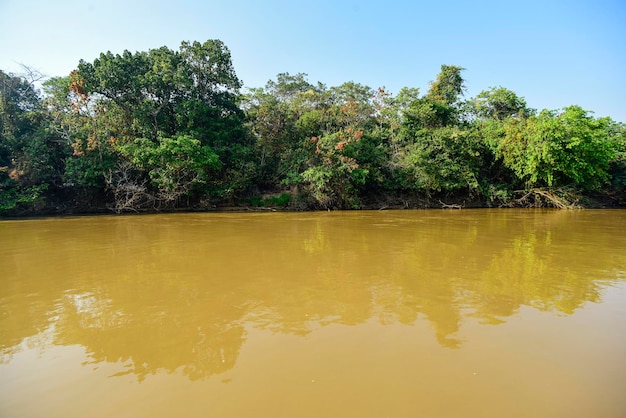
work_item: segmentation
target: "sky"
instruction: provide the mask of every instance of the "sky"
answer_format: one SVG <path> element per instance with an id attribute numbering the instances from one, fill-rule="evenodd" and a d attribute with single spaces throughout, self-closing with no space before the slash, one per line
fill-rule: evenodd
<path id="1" fill-rule="evenodd" d="M 557 110 L 570 105 L 578 105 L 600 117 L 607 116 L 626 123 L 626 0 L 493 0 L 360 1 L 344 0 L 292 1 L 269 0 L 176 0 L 0 0 L 0 70 L 16 74 L 24 72 L 20 63 L 50 76 L 66 76 L 82 60 L 92 62 L 102 52 L 145 51 L 163 46 L 177 50 L 182 41 L 222 40 L 230 50 L 235 71 L 246 87 L 262 87 L 279 73 L 306 73 L 310 82 L 321 82 L 330 87 L 353 81 L 375 88 L 383 86 L 395 95 L 402 87 L 418 87 L 424 94 L 443 64 L 463 66 L 467 89 L 465 97 L 470 98 L 491 87 L 506 87 L 525 99 L 531 108 Z"/>

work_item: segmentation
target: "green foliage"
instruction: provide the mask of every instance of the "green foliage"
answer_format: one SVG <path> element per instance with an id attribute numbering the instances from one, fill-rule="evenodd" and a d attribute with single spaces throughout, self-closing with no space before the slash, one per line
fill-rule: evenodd
<path id="1" fill-rule="evenodd" d="M 322 165 L 311 167 L 303 172 L 302 175 L 303 180 L 308 183 L 308 190 L 318 205 L 324 208 L 331 208 L 336 203 L 338 199 L 332 183 L 333 177 L 333 170 L 328 166 Z"/>
<path id="2" fill-rule="evenodd" d="M 287 73 L 279 73 L 276 78 L 276 81 L 272 80 L 268 81 L 264 89 L 274 98 L 281 102 L 294 102 L 303 93 L 310 91 L 319 90 L 320 86 L 315 86 L 307 81 L 307 74 L 301 73 L 294 75 Z"/>
<path id="3" fill-rule="evenodd" d="M 204 42 L 182 42 L 178 51 L 163 47 L 142 52 L 104 53 L 91 63 L 82 61 L 69 76 L 51 78 L 43 83 L 44 97 L 25 79 L 0 71 L 0 205 L 5 212 L 34 210 L 61 197 L 73 196 L 95 205 L 96 195 L 116 212 L 205 205 L 209 199 L 232 203 L 250 196 L 284 192 L 248 200 L 252 205 L 306 208 L 359 208 L 374 201 L 435 195 L 480 196 L 487 205 L 509 205 L 522 187 L 526 196 L 543 192 L 542 187 L 559 187 L 578 192 L 601 191 L 619 203 L 626 188 L 626 128 L 608 118 L 595 118 L 575 105 L 558 112 L 544 111 L 538 114 L 522 98 L 504 87 L 491 88 L 463 102 L 465 87 L 461 67 L 444 65 L 424 96 L 415 88 L 404 88 L 395 96 L 383 87 L 376 89 L 350 81 L 334 87 L 308 81 L 305 74 L 280 73 L 263 88 L 251 89 L 242 97 L 228 48 L 218 39 Z"/>
<path id="4" fill-rule="evenodd" d="M 22 149 L 27 143 L 30 136 L 38 129 L 41 113 L 41 101 L 38 93 L 32 85 L 21 77 L 6 73 L 0 70 L 0 166 L 7 166 L 11 163 L 9 155 L 18 156 Z"/>
<path id="5" fill-rule="evenodd" d="M 291 75 L 287 73 L 278 74 L 276 81 L 270 80 L 264 89 L 254 89 L 245 97 L 244 105 L 247 109 L 250 130 L 254 137 L 254 158 L 259 169 L 256 181 L 259 186 L 271 189 L 277 184 L 296 185 L 301 179 L 300 175 L 306 163 L 310 146 L 307 139 L 312 136 L 319 135 L 327 121 L 327 95 L 322 85 L 315 86 L 307 81 L 305 74 Z"/>
<path id="6" fill-rule="evenodd" d="M 301 147 L 309 152 L 300 172 L 302 182 L 317 207 L 326 208 L 357 208 L 361 205 L 360 193 L 370 178 L 371 167 L 378 154 L 374 150 L 374 136 L 364 136 L 365 131 L 375 124 L 374 92 L 369 87 L 350 82 L 329 90 L 327 95 L 323 94 L 318 96 L 321 101 L 311 110 L 303 114 L 296 124 L 302 138 Z"/>
<path id="7" fill-rule="evenodd" d="M 359 206 L 359 188 L 364 185 L 368 176 L 369 170 L 360 166 L 354 155 L 356 146 L 363 136 L 363 131 L 349 128 L 334 133 L 325 135 L 321 137 L 314 137 L 310 140 L 315 144 L 315 151 L 309 163 L 309 168 L 302 173 L 302 177 L 317 205 L 323 208 L 337 207 L 342 208 L 355 208 Z"/>
<path id="8" fill-rule="evenodd" d="M 532 109 L 527 108 L 526 102 L 524 98 L 518 96 L 512 91 L 502 87 L 495 88 L 493 87 L 489 90 L 483 91 L 477 95 L 473 102 L 474 110 L 478 117 L 483 118 L 490 118 L 500 120 L 504 120 L 511 117 L 525 118 L 529 116 L 533 113 Z"/>
<path id="9" fill-rule="evenodd" d="M 67 186 L 77 186 L 81 188 L 87 188 L 103 190 L 105 186 L 106 175 L 114 164 L 114 157 L 110 149 L 102 152 L 84 149 L 83 154 L 75 154 L 65 160 L 65 172 L 62 178 Z"/>
<path id="10" fill-rule="evenodd" d="M 613 145 L 615 152 L 614 157 L 610 163 L 609 172 L 611 176 L 612 180 L 611 184 L 616 191 L 624 195 L 624 191 L 626 191 L 626 124 L 609 121 L 608 132 L 607 136 Z"/>
<path id="11" fill-rule="evenodd" d="M 503 160 L 506 166 L 512 169 L 520 179 L 524 180 L 528 186 L 561 186 L 574 185 L 589 190 L 597 189 L 609 179 L 608 167 L 615 156 L 615 144 L 610 137 L 610 118 L 595 119 L 578 106 L 570 106 L 561 113 L 543 111 L 538 115 L 521 120 L 511 119 L 507 120 L 504 126 L 504 136 L 496 147 L 496 152 Z"/>
<path id="12" fill-rule="evenodd" d="M 0 72 L 0 210 L 24 209 L 27 213 L 29 208 L 42 207 L 45 201 L 45 192 L 52 186 L 60 187 L 63 160 L 68 150 L 64 143 L 48 131 L 50 120 L 42 104 L 40 94 L 31 83 L 20 77 Z"/>
<path id="13" fill-rule="evenodd" d="M 0 183 L 0 214 L 9 212 L 21 207 L 26 207 L 31 206 L 42 198 L 42 193 L 48 188 L 46 184 L 24 188 L 20 187 L 17 182 L 6 179 Z"/>
<path id="14" fill-rule="evenodd" d="M 292 200 L 292 195 L 288 193 L 282 193 L 278 196 L 256 197 L 251 198 L 250 201 L 251 206 L 256 207 L 287 207 Z"/>
<path id="15" fill-rule="evenodd" d="M 464 68 L 458 66 L 442 65 L 441 70 L 435 81 L 431 83 L 427 96 L 433 100 L 438 101 L 447 105 L 452 106 L 456 104 L 465 90 L 465 82 L 461 75 Z"/>
<path id="16" fill-rule="evenodd" d="M 117 149 L 121 156 L 128 159 L 135 167 L 147 173 L 153 186 L 164 200 L 173 201 L 183 195 L 187 195 L 197 187 L 207 182 L 212 171 L 219 169 L 220 165 L 219 158 L 210 147 L 201 145 L 200 141 L 186 135 L 181 135 L 173 138 L 166 138 L 162 137 L 155 143 L 148 139 L 142 138 L 137 139 L 132 142 L 118 147 Z"/>
<path id="17" fill-rule="evenodd" d="M 192 134 L 202 142 L 216 147 L 215 143 L 209 144 L 215 134 L 220 133 L 226 123 L 228 128 L 234 128 L 228 121 L 235 116 L 234 123 L 242 123 L 241 112 L 237 105 L 238 93 L 241 83 L 235 75 L 229 51 L 220 40 L 209 40 L 202 44 L 198 42 L 182 42 L 178 52 L 164 47 L 134 54 L 126 51 L 121 55 L 114 55 L 110 52 L 104 53 L 92 63 L 80 62 L 78 75 L 84 82 L 84 92 L 88 94 L 99 93 L 107 101 L 121 109 L 132 128 L 128 141 L 142 136 L 154 140 L 159 136 L 170 136 L 183 133 Z"/>
<path id="18" fill-rule="evenodd" d="M 471 192 L 479 189 L 479 174 L 482 164 L 482 154 L 485 150 L 472 131 L 453 127 L 438 129 L 420 133 L 413 143 L 407 147 L 406 154 L 403 162 L 412 184 L 412 188 L 426 192 L 449 191 L 465 189 Z"/>
<path id="19" fill-rule="evenodd" d="M 16 142 L 33 128 L 34 124 L 31 118 L 35 111 L 41 109 L 41 101 L 38 93 L 32 85 L 21 77 L 6 73 L 0 70 L 0 141 L 10 143 L 13 147 L 20 146 Z"/>
<path id="20" fill-rule="evenodd" d="M 411 131 L 415 131 L 421 129 L 435 129 L 445 127 L 454 124 L 456 113 L 453 108 L 443 102 L 428 97 L 425 97 L 412 101 L 404 112 L 404 126 Z"/>
<path id="21" fill-rule="evenodd" d="M 215 192 L 226 196 L 245 189 L 249 186 L 253 170 L 249 169 L 250 155 L 250 138 L 244 127 L 244 115 L 239 106 L 239 89 L 242 83 L 235 74 L 228 49 L 220 40 L 209 40 L 205 42 L 182 42 L 177 52 L 164 47 L 134 54 L 127 51 L 120 55 L 104 53 L 91 64 L 81 60 L 74 81 L 76 94 L 91 103 L 93 127 L 86 137 L 112 138 L 122 158 L 110 178 L 108 187 L 114 190 L 143 190 L 144 174 L 158 195 L 139 200 L 145 203 L 152 200 L 175 203 L 180 196 L 188 195 L 212 178 Z M 125 161 L 131 161 L 131 167 Z"/>

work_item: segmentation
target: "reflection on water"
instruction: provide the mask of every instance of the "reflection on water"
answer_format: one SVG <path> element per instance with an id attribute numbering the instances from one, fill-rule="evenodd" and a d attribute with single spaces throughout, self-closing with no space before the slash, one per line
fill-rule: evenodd
<path id="1" fill-rule="evenodd" d="M 555 354 L 549 347 L 573 347 L 575 340 L 613 338 L 608 346 L 576 342 L 588 358 L 625 352 L 624 283 L 626 268 L 626 211 L 540 211 L 470 210 L 262 214 L 191 214 L 73 218 L 1 222 L 0 365 L 0 392 L 12 387 L 11 398 L 0 396 L 0 415 L 27 416 L 26 400 L 38 384 L 43 394 L 47 386 L 60 381 L 71 394 L 84 385 L 100 391 L 110 381 L 159 386 L 152 394 L 158 396 L 179 377 L 200 384 L 240 382 L 230 396 L 248 398 L 259 391 L 243 384 L 260 379 L 262 385 L 280 387 L 301 404 L 312 401 L 310 410 L 293 409 L 297 416 L 386 416 L 392 403 L 395 416 L 414 416 L 417 410 L 402 401 L 406 386 L 418 391 L 421 385 L 446 388 L 424 399 L 422 412 L 434 416 L 453 416 L 460 411 L 471 417 L 474 382 L 465 382 L 453 373 L 471 367 L 531 369 Z M 324 410 L 312 400 L 318 397 L 289 380 L 309 369 L 333 384 L 326 388 L 343 393 Z M 213 399 L 211 405 L 224 416 L 247 415 L 225 397 Z M 584 390 L 576 373 L 555 378 L 566 394 Z M 502 405 L 520 401 L 535 381 L 501 393 Z M 356 393 L 380 401 L 357 413 L 345 404 Z M 457 411 L 432 402 L 457 391 L 465 393 Z M 608 380 L 603 390 L 608 413 L 626 412 L 612 397 Z M 549 417 L 567 411 L 571 417 L 584 410 L 548 404 L 542 411 Z M 578 348 L 555 356 L 554 360 L 580 362 Z M 260 417 L 285 403 L 263 398 Z M 456 376 L 457 389 L 436 380 L 450 373 Z M 624 366 L 610 380 L 611 385 L 626 383 Z M 493 409 L 476 409 L 476 416 L 492 416 Z M 182 393 L 169 402 L 190 404 Z M 64 379 L 65 371 L 78 367 L 75 377 Z M 602 326 L 591 322 L 594 315 L 605 319 Z M 221 394 L 222 386 L 204 389 Z M 155 410 L 168 417 L 167 407 Z M 363 375 L 362 364 L 371 370 Z"/>

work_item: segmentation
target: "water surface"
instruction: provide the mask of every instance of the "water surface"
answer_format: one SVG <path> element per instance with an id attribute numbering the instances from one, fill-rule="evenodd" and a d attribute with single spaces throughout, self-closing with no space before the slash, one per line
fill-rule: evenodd
<path id="1" fill-rule="evenodd" d="M 307 213 L 184 214 L 137 216 L 110 216 L 10 221 L 0 221 L 0 413 L 1 417 L 420 417 L 626 417 L 626 211 L 463 210 L 459 211 L 394 211 Z"/>

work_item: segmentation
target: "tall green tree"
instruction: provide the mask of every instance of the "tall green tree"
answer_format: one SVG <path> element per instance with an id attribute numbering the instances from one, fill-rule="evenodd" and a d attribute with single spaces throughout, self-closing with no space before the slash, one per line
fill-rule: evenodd
<path id="1" fill-rule="evenodd" d="M 461 74 L 464 68 L 458 66 L 448 65 L 442 65 L 440 72 L 437 76 L 436 80 L 431 83 L 426 97 L 450 106 L 457 105 L 466 89 L 464 80 Z"/>
<path id="2" fill-rule="evenodd" d="M 306 74 L 300 73 L 294 75 L 287 73 L 279 73 L 275 80 L 269 80 L 264 88 L 251 89 L 245 97 L 243 105 L 247 112 L 250 130 L 254 136 L 256 157 L 258 185 L 263 189 L 270 189 L 280 187 L 281 183 L 292 185 L 299 183 L 301 170 L 307 159 L 307 140 L 311 137 L 319 134 L 329 119 L 327 110 L 329 97 L 326 87 L 320 83 L 313 84 L 308 81 Z"/>
<path id="3" fill-rule="evenodd" d="M 47 181 L 52 180 L 55 165 L 53 156 L 48 148 L 49 142 L 44 130 L 45 115 L 40 95 L 31 82 L 20 76 L 6 73 L 0 70 L 0 211 L 6 211 L 11 210 L 40 201 L 42 194 L 48 187 Z"/>
<path id="4" fill-rule="evenodd" d="M 483 169 L 486 149 L 475 129 L 462 122 L 461 113 L 461 98 L 465 89 L 465 83 L 461 75 L 463 68 L 456 66 L 442 65 L 436 80 L 432 82 L 426 95 L 422 97 L 413 97 L 402 109 L 402 121 L 399 133 L 401 147 L 395 151 L 394 186 L 400 190 L 416 192 L 428 195 L 440 193 L 456 193 L 475 194 L 480 192 L 480 174 Z"/>
<path id="5" fill-rule="evenodd" d="M 250 146 L 244 126 L 244 115 L 239 106 L 241 81 L 236 76 L 227 47 L 220 40 L 209 40 L 203 43 L 182 42 L 178 52 L 162 47 L 144 52 L 116 54 L 104 53 L 92 63 L 80 61 L 75 82 L 92 103 L 90 108 L 101 132 L 118 154 L 118 164 L 116 170 L 106 169 L 100 174 L 109 182 L 140 183 L 142 178 L 152 178 L 149 187 L 167 183 L 164 179 L 154 182 L 154 170 L 122 150 L 128 144 L 146 147 L 145 153 L 150 153 L 152 148 L 159 150 L 170 142 L 163 142 L 163 138 L 177 138 L 175 142 L 187 137 L 197 141 L 203 152 L 191 154 L 205 162 L 211 160 L 212 179 L 194 183 L 204 185 L 204 191 L 227 195 L 246 188 L 250 180 L 246 176 L 246 167 L 250 160 Z M 176 170 L 164 170 L 160 174 L 172 176 L 170 184 L 180 188 L 181 194 L 201 193 L 201 188 L 182 186 L 189 183 L 176 180 Z M 74 157 L 73 165 L 86 161 L 88 153 L 81 149 Z M 107 186 L 112 190 L 124 189 L 123 184 L 114 183 Z M 207 152 L 215 153 L 219 161 L 204 158 Z M 171 192 L 171 197 L 179 194 Z M 217 166 L 221 171 L 214 171 Z"/>

